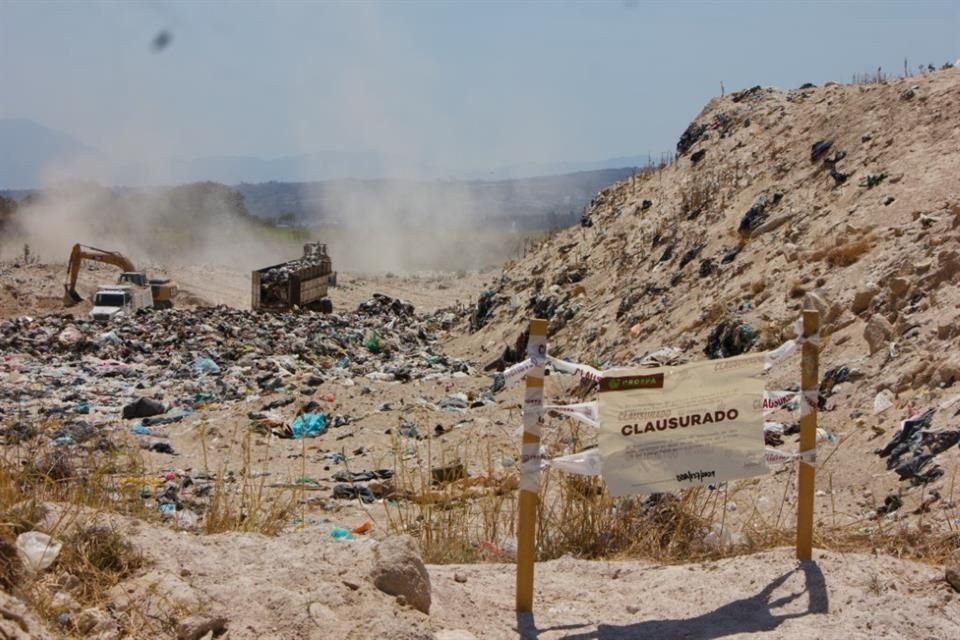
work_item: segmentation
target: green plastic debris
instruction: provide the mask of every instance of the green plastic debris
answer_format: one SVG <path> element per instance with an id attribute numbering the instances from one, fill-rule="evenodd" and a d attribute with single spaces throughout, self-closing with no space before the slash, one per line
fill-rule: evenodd
<path id="1" fill-rule="evenodd" d="M 381 338 L 379 332 L 375 330 L 368 330 L 362 342 L 362 346 L 373 353 L 379 353 L 381 349 Z"/>

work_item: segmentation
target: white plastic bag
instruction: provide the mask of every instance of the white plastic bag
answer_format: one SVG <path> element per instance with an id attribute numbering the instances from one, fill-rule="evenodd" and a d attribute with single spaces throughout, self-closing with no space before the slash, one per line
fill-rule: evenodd
<path id="1" fill-rule="evenodd" d="M 877 415 L 885 411 L 893 406 L 894 398 L 893 394 L 889 390 L 885 389 L 877 393 L 874 400 L 874 415 Z"/>
<path id="2" fill-rule="evenodd" d="M 47 568 L 56 560 L 63 546 L 60 542 L 41 532 L 31 531 L 19 535 L 16 542 L 17 548 L 24 563 L 31 571 L 38 572 Z"/>

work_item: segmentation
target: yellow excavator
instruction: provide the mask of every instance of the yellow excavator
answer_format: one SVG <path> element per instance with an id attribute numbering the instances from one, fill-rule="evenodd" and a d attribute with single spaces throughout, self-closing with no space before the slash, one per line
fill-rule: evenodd
<path id="1" fill-rule="evenodd" d="M 82 298 L 75 289 L 82 261 L 86 260 L 113 265 L 123 270 L 116 285 L 102 288 L 109 289 L 111 294 L 118 288 L 135 288 L 149 291 L 150 296 L 134 296 L 134 299 L 146 301 L 142 306 L 152 306 L 158 309 L 173 308 L 173 302 L 178 292 L 178 286 L 167 279 L 148 279 L 144 272 L 138 271 L 130 259 L 118 252 L 105 250 L 79 244 L 74 244 L 67 264 L 67 278 L 64 284 L 64 305 L 68 307 L 81 302 Z"/>

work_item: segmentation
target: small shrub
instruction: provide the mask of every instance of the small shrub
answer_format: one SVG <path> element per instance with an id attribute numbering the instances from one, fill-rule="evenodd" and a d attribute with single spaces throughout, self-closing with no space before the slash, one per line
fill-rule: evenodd
<path id="1" fill-rule="evenodd" d="M 93 525 L 75 527 L 73 531 L 63 537 L 63 549 L 57 561 L 57 569 L 75 577 L 78 585 L 74 595 L 81 601 L 95 604 L 107 590 L 142 567 L 145 563 L 142 554 L 127 541 L 119 531 L 109 527 Z"/>
<path id="2" fill-rule="evenodd" d="M 865 254 L 872 248 L 872 244 L 869 239 L 864 238 L 859 240 L 845 243 L 827 249 L 814 252 L 813 258 L 816 260 L 825 260 L 828 265 L 832 267 L 845 267 L 856 263 Z"/>

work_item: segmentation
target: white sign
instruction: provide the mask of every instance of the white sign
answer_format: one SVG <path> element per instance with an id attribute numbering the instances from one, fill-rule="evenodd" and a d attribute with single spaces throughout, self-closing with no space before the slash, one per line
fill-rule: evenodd
<path id="1" fill-rule="evenodd" d="M 611 493 L 618 496 L 651 493 L 716 483 L 766 474 L 762 402 L 764 382 L 761 376 L 766 355 L 762 353 L 693 363 L 674 367 L 624 369 L 604 371 L 600 386 L 599 407 L 600 419 L 599 442 L 603 476 Z"/>

